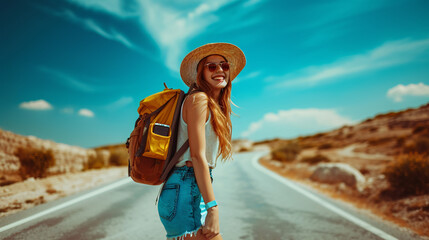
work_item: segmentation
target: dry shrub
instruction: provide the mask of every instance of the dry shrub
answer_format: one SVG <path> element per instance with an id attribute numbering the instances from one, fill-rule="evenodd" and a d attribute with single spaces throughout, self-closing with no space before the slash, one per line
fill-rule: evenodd
<path id="1" fill-rule="evenodd" d="M 383 114 L 379 114 L 374 117 L 373 119 L 386 118 L 392 118 L 398 116 L 404 112 L 406 111 L 401 111 L 399 112 L 391 112 Z"/>
<path id="2" fill-rule="evenodd" d="M 316 164 L 322 162 L 330 162 L 330 159 L 323 155 L 319 154 L 316 155 L 311 157 L 306 157 L 301 160 L 303 162 L 305 162 L 311 164 Z"/>
<path id="3" fill-rule="evenodd" d="M 351 138 L 355 136 L 355 134 L 354 133 L 350 133 L 346 135 L 346 138 Z"/>
<path id="4" fill-rule="evenodd" d="M 110 152 L 109 165 L 116 166 L 127 166 L 128 164 L 128 153 L 126 148 L 116 148 L 118 149 L 114 149 L 110 150 Z"/>
<path id="5" fill-rule="evenodd" d="M 359 168 L 360 173 L 364 175 L 366 175 L 370 173 L 370 170 L 365 166 L 363 166 L 360 170 Z"/>
<path id="6" fill-rule="evenodd" d="M 416 153 L 409 153 L 411 154 L 401 156 L 397 159 L 391 164 L 387 166 L 384 172 L 387 179 L 390 184 L 391 189 L 395 190 L 398 195 L 417 195 L 429 193 L 429 156 Z"/>
<path id="7" fill-rule="evenodd" d="M 305 149 L 312 148 L 318 146 L 318 145 L 317 143 L 307 142 L 300 142 L 300 145 L 301 149 Z"/>
<path id="8" fill-rule="evenodd" d="M 413 134 L 415 134 L 426 131 L 429 129 L 429 126 L 423 125 L 417 125 L 413 130 Z"/>
<path id="9" fill-rule="evenodd" d="M 301 150 L 301 149 L 300 145 L 296 142 L 288 142 L 287 144 L 279 147 L 273 150 L 272 149 L 271 156 L 272 154 L 272 159 L 283 162 L 289 162 L 294 161 Z"/>
<path id="10" fill-rule="evenodd" d="M 83 171 L 84 170 L 95 169 L 99 169 L 107 166 L 105 164 L 104 158 L 101 153 L 102 152 L 96 151 L 95 150 L 95 154 L 91 154 L 88 159 L 88 160 L 84 165 Z"/>
<path id="11" fill-rule="evenodd" d="M 376 127 L 370 127 L 369 130 L 371 132 L 375 132 L 379 129 Z"/>
<path id="12" fill-rule="evenodd" d="M 329 149 L 333 147 L 334 146 L 330 143 L 325 143 L 323 144 L 319 146 L 318 145 L 318 149 Z"/>
<path id="13" fill-rule="evenodd" d="M 314 135 L 311 137 L 318 138 L 326 136 L 326 133 L 319 133 Z"/>
<path id="14" fill-rule="evenodd" d="M 401 147 L 405 144 L 406 140 L 406 138 L 404 137 L 398 137 L 396 140 L 396 147 Z"/>
<path id="15" fill-rule="evenodd" d="M 255 142 L 254 145 L 265 144 L 269 144 L 271 143 L 279 140 L 278 138 L 274 138 L 276 139 L 264 140 L 257 142 Z"/>
<path id="16" fill-rule="evenodd" d="M 44 150 L 29 148 L 23 148 L 21 147 L 16 150 L 15 155 L 19 158 L 20 164 L 19 173 L 22 178 L 26 179 L 30 177 L 39 178 L 45 177 L 47 172 L 48 168 L 55 165 L 55 159 L 53 155 L 52 150 Z"/>
<path id="17" fill-rule="evenodd" d="M 372 138 L 368 140 L 368 144 L 372 146 L 375 146 L 380 145 L 386 143 L 393 140 L 391 139 L 393 138 L 386 137 L 388 138 Z"/>
<path id="18" fill-rule="evenodd" d="M 414 143 L 407 146 L 404 148 L 405 153 L 411 153 L 416 152 L 422 154 L 429 154 L 429 137 L 422 136 L 418 138 L 417 138 Z"/>

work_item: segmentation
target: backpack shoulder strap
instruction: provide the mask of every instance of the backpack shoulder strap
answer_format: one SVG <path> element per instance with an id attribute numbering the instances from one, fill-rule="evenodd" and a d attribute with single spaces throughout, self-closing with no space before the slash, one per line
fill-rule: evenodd
<path id="1" fill-rule="evenodd" d="M 166 167 L 165 167 L 164 171 L 159 179 L 163 181 L 168 178 L 168 176 L 171 170 L 176 164 L 178 161 L 178 160 L 185 152 L 189 147 L 189 139 L 185 141 L 185 142 L 174 155 Z"/>
<path id="2" fill-rule="evenodd" d="M 171 159 L 169 163 L 165 166 L 164 171 L 160 178 L 160 180 L 164 181 L 165 180 L 168 178 L 172 168 L 177 164 L 178 160 L 186 151 L 189 147 L 189 139 L 185 141 L 185 142 L 177 151 Z M 196 88 L 196 84 L 192 84 L 189 88 L 188 92 L 184 95 L 187 96 L 199 91 L 201 91 Z"/>
<path id="3" fill-rule="evenodd" d="M 189 147 L 189 139 L 185 141 L 185 142 L 175 154 L 171 160 L 165 168 L 164 171 L 160 177 L 160 181 L 161 180 L 165 182 L 161 185 L 160 190 L 155 201 L 155 206 L 157 203 L 159 198 L 162 191 L 164 185 L 171 173 L 171 169 L 174 167 L 178 160 L 185 152 Z"/>

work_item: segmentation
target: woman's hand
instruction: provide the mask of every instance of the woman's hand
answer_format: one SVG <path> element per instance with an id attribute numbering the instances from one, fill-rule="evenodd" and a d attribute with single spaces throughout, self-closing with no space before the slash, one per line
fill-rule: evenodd
<path id="1" fill-rule="evenodd" d="M 205 220 L 205 224 L 202 229 L 202 232 L 206 239 L 211 239 L 218 235 L 220 231 L 219 222 L 219 217 L 218 208 L 219 207 L 215 206 L 210 208 L 206 211 L 208 212 Z"/>

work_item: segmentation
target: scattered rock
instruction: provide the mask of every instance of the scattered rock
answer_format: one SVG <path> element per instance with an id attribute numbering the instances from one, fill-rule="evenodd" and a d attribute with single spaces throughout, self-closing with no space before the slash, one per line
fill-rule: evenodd
<path id="1" fill-rule="evenodd" d="M 343 182 L 342 182 L 338 185 L 338 189 L 341 191 L 345 191 L 347 188 L 346 184 Z"/>
<path id="2" fill-rule="evenodd" d="M 35 179 L 32 177 L 28 178 L 24 181 L 27 182 L 35 182 Z"/>
<path id="3" fill-rule="evenodd" d="M 40 196 L 36 198 L 33 198 L 25 200 L 26 205 L 27 204 L 31 204 L 38 205 L 46 202 L 44 198 L 44 196 Z M 21 202 L 20 204 L 18 209 L 21 208 Z"/>
<path id="4" fill-rule="evenodd" d="M 46 189 L 46 193 L 50 194 L 54 194 L 58 192 L 57 191 L 56 189 L 49 188 L 51 189 Z"/>
<path id="5" fill-rule="evenodd" d="M 318 165 L 316 169 L 311 176 L 311 180 L 320 182 L 325 183 L 333 184 L 338 183 L 343 183 L 350 187 L 354 188 L 360 191 L 365 183 L 365 177 L 356 169 L 347 164 L 343 163 L 324 163 Z"/>
<path id="6" fill-rule="evenodd" d="M 283 167 L 283 164 L 281 162 L 274 160 L 272 160 L 271 159 L 270 164 L 276 167 Z"/>

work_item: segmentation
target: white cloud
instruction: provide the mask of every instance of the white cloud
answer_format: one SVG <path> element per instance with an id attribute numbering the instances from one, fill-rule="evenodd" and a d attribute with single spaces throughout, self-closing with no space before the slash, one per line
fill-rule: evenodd
<path id="1" fill-rule="evenodd" d="M 40 71 L 51 76 L 54 79 L 67 86 L 75 89 L 80 91 L 89 92 L 95 92 L 100 90 L 102 90 L 98 88 L 78 79 L 67 74 L 61 71 L 41 66 L 37 68 Z"/>
<path id="2" fill-rule="evenodd" d="M 49 80 L 52 80 L 65 86 L 78 91 L 92 93 L 96 92 L 113 91 L 118 91 L 118 86 L 114 86 L 106 84 L 103 85 L 99 84 L 92 84 L 96 82 L 101 82 L 96 79 L 86 76 L 81 76 L 77 77 L 63 71 L 42 66 L 38 66 L 36 69 L 42 72 L 47 75 Z"/>
<path id="3" fill-rule="evenodd" d="M 251 123 L 246 131 L 242 132 L 241 137 L 257 140 L 270 139 L 278 137 L 281 138 L 293 138 L 302 135 L 306 135 L 329 130 L 348 124 L 352 124 L 355 122 L 346 117 L 340 115 L 334 110 L 328 109 L 307 108 L 309 109 L 300 109 L 280 110 L 276 113 L 266 113 L 263 118 L 258 121 Z"/>
<path id="4" fill-rule="evenodd" d="M 112 41 L 116 41 L 133 50 L 136 50 L 140 52 L 145 53 L 146 52 L 134 44 L 125 36 L 112 27 L 108 29 L 103 28 L 99 23 L 92 19 L 79 17 L 76 14 L 69 10 L 65 10 L 64 12 L 58 12 L 53 14 L 61 16 L 75 23 L 82 25 L 86 29 L 90 31 L 94 32 L 103 37 Z M 103 1 L 99 1 L 103 5 L 107 5 Z"/>
<path id="5" fill-rule="evenodd" d="M 387 96 L 391 98 L 396 102 L 401 102 L 403 99 L 403 97 L 408 95 L 413 96 L 429 96 L 429 86 L 424 84 L 425 83 L 420 83 L 416 84 L 410 84 L 406 85 L 400 84 L 388 90 L 387 95 Z"/>
<path id="6" fill-rule="evenodd" d="M 120 0 L 102 0 L 104 1 L 97 0 L 67 0 L 70 2 L 81 6 L 82 7 L 93 10 L 97 10 L 109 13 L 118 17 L 125 18 L 136 16 L 138 13 L 132 10 L 134 9 L 130 6 L 126 7 L 124 1 Z"/>
<path id="7" fill-rule="evenodd" d="M 51 104 L 48 102 L 42 99 L 38 100 L 26 102 L 23 102 L 18 106 L 23 109 L 34 110 L 50 110 L 53 108 Z"/>
<path id="8" fill-rule="evenodd" d="M 261 0 L 249 0 L 242 5 L 245 7 L 249 7 L 260 3 L 264 1 Z"/>
<path id="9" fill-rule="evenodd" d="M 155 0 L 137 0 L 134 5 L 126 10 L 121 7 L 121 1 L 116 0 L 106 1 L 68 0 L 71 2 L 82 7 L 107 13 L 123 19 L 132 16 L 136 16 L 143 29 L 148 32 L 160 49 L 165 61 L 165 65 L 170 69 L 174 71 L 178 71 L 181 59 L 180 58 L 186 46 L 187 41 L 196 35 L 201 33 L 206 27 L 218 20 L 217 16 L 213 14 L 217 9 L 231 2 L 225 0 L 211 1 L 206 3 L 194 2 L 193 5 L 198 4 L 189 11 L 183 10 L 179 3 L 174 3 Z M 119 34 L 115 31 L 108 33 L 104 30 L 92 20 L 85 19 L 81 19 L 75 15 L 71 11 L 67 11 L 66 14 L 69 19 L 82 25 L 86 28 L 95 32 L 107 38 L 118 41 L 131 48 L 138 49 L 126 39 L 124 35 Z M 189 8 L 190 3 L 182 3 Z"/>
<path id="10" fill-rule="evenodd" d="M 309 87 L 328 82 L 349 75 L 361 73 L 378 69 L 386 68 L 410 62 L 418 56 L 429 49 L 429 39 L 427 39 L 412 41 L 408 39 L 403 40 L 388 42 L 364 54 L 357 55 L 346 57 L 338 61 L 331 64 L 319 66 L 312 66 L 301 70 L 297 72 L 278 77 L 269 77 L 265 80 L 269 82 L 276 81 L 271 87 L 275 88 L 282 87 L 295 87 L 293 86 Z"/>
<path id="11" fill-rule="evenodd" d="M 227 5 L 237 1 L 220 0 L 204 2 L 196 1 L 189 1 L 177 2 L 157 0 L 136 0 L 130 5 L 124 5 L 124 2 L 117 0 L 101 1 L 89 0 L 70 0 L 68 1 L 81 7 L 110 14 L 121 19 L 138 19 L 143 31 L 147 31 L 159 48 L 161 52 L 161 58 L 164 59 L 166 67 L 174 71 L 178 72 L 182 58 L 187 48 L 187 43 L 196 36 L 204 33 L 208 27 L 222 19 L 218 14 L 218 10 Z M 138 49 L 138 47 L 132 44 L 123 34 L 119 34 L 118 31 L 107 31 L 101 27 L 92 20 L 79 19 L 68 10 L 68 18 L 101 35 L 107 38 L 118 41 L 131 48 Z M 246 8 L 241 8 L 236 15 L 241 17 L 235 21 L 241 24 L 249 22 L 254 23 L 254 19 L 249 19 L 247 12 L 257 8 L 262 0 L 249 0 L 242 4 Z M 245 24 L 242 26 L 249 26 Z"/>
<path id="12" fill-rule="evenodd" d="M 185 49 L 188 41 L 195 36 L 202 33 L 210 25 L 218 21 L 219 17 L 214 13 L 219 9 L 230 2 L 226 0 L 210 1 L 205 3 L 201 3 L 190 11 L 184 11 L 178 8 L 171 8 L 169 4 L 162 5 L 161 1 L 151 1 L 141 0 L 140 2 L 142 12 L 140 22 L 150 34 L 160 49 L 165 58 L 165 65 L 171 70 L 178 71 L 182 55 Z"/>
<path id="13" fill-rule="evenodd" d="M 122 97 L 117 100 L 105 106 L 106 109 L 112 110 L 120 108 L 125 106 L 133 102 L 133 98 L 131 97 Z"/>
<path id="14" fill-rule="evenodd" d="M 236 77 L 233 81 L 232 83 L 235 84 L 239 82 L 240 82 L 251 79 L 259 77 L 261 74 L 261 72 L 259 71 L 255 71 L 241 77 L 241 76 Z"/>
<path id="15" fill-rule="evenodd" d="M 87 109 L 80 109 L 78 113 L 79 115 L 87 117 L 94 117 L 94 114 L 91 110 Z"/>

